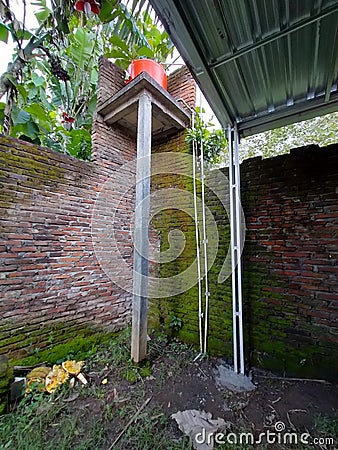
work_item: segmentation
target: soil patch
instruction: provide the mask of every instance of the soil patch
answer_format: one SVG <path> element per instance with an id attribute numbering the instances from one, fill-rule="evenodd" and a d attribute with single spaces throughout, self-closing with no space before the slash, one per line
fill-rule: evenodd
<path id="1" fill-rule="evenodd" d="M 31 403 L 25 398 L 24 405 L 16 409 L 0 422 L 0 449 L 29 450 L 60 448 L 67 450 L 187 450 L 193 448 L 189 438 L 184 436 L 171 416 L 179 411 L 192 410 L 204 411 L 211 414 L 213 419 L 223 418 L 227 425 L 227 432 L 238 433 L 250 431 L 255 437 L 268 430 L 275 431 L 276 423 L 286 432 L 308 433 L 312 436 L 331 439 L 330 443 L 311 446 L 320 449 L 333 449 L 338 447 L 338 386 L 331 384 L 312 381 L 280 379 L 271 374 L 254 369 L 251 376 L 255 389 L 251 391 L 234 392 L 217 384 L 218 366 L 226 364 L 219 358 L 207 358 L 194 363 L 195 352 L 186 345 L 175 341 L 168 342 L 164 339 L 156 339 L 149 343 L 150 351 L 149 359 L 144 365 L 134 366 L 129 359 L 129 347 L 130 337 L 127 333 L 123 341 L 110 343 L 88 359 L 83 371 L 88 381 L 86 387 L 77 382 L 74 389 L 66 388 L 50 396 L 44 396 L 39 392 L 40 399 Z M 297 445 L 287 446 L 277 443 L 270 445 L 215 445 L 215 449 L 252 448 L 283 450 L 307 448 Z M 27 419 L 31 424 L 27 429 Z"/>

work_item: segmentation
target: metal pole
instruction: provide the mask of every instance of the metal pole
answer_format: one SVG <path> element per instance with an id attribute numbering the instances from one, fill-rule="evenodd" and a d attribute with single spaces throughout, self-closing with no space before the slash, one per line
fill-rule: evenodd
<path id="1" fill-rule="evenodd" d="M 234 370 L 238 374 L 238 363 L 237 340 L 237 331 L 236 308 L 237 297 L 236 292 L 237 288 L 236 284 L 235 273 L 236 268 L 235 247 L 236 237 L 235 220 L 234 216 L 235 212 L 235 208 L 234 189 L 235 189 L 234 182 L 235 175 L 234 174 L 234 166 L 233 143 L 233 132 L 231 127 L 229 124 L 228 131 L 229 159 L 229 173 L 230 195 L 230 221 L 231 243 L 231 252 L 232 274 L 232 295 L 233 317 L 233 348 Z"/>
<path id="2" fill-rule="evenodd" d="M 152 105 L 150 95 L 145 92 L 140 94 L 138 110 L 137 151 L 136 184 L 135 220 L 134 237 L 134 260 L 132 322 L 131 356 L 134 362 L 138 362 L 142 360 L 146 357 L 147 349 L 147 320 L 148 298 L 148 283 L 147 279 L 148 275 L 149 235 L 150 196 L 151 156 Z"/>
<path id="3" fill-rule="evenodd" d="M 237 258 L 237 297 L 238 295 L 237 308 L 238 315 L 237 318 L 238 322 L 239 346 L 240 373 L 244 374 L 245 370 L 244 359 L 243 315 L 242 278 L 242 261 L 241 254 L 243 237 L 242 234 L 241 211 L 241 206 L 240 201 L 241 197 L 240 182 L 239 148 L 239 137 L 237 128 L 235 128 L 234 135 L 234 154 L 235 158 L 236 190 L 236 224 L 237 246 L 236 254 Z"/>
<path id="4" fill-rule="evenodd" d="M 232 283 L 233 322 L 233 343 L 234 371 L 244 374 L 245 369 L 244 364 L 243 320 L 242 297 L 242 273 L 241 260 L 242 236 L 240 206 L 240 174 L 238 148 L 238 132 L 236 127 L 229 126 L 228 131 L 229 155 L 229 172 L 230 194 L 230 216 L 231 238 Z"/>

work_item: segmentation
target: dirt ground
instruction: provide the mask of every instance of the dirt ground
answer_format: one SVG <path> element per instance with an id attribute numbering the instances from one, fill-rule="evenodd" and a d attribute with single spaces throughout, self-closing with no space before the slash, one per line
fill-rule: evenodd
<path id="1" fill-rule="evenodd" d="M 179 410 L 192 409 L 204 410 L 212 413 L 213 417 L 221 417 L 237 425 L 252 428 L 257 431 L 261 431 L 281 420 L 288 427 L 312 431 L 316 417 L 321 416 L 336 417 L 338 406 L 338 387 L 328 383 L 321 383 L 309 381 L 288 381 L 277 379 L 271 374 L 257 370 L 253 370 L 253 382 L 256 386 L 255 391 L 239 393 L 217 387 L 215 380 L 218 365 L 223 361 L 216 359 L 210 359 L 197 363 L 190 362 L 179 375 L 172 377 L 165 387 L 158 391 L 154 390 L 154 400 L 160 404 L 165 412 L 169 416 Z"/>
<path id="2" fill-rule="evenodd" d="M 321 418 L 337 421 L 338 397 L 338 386 L 324 382 L 280 379 L 272 374 L 258 370 L 252 370 L 252 381 L 256 387 L 252 392 L 233 392 L 217 385 L 218 366 L 225 363 L 220 359 L 208 358 L 195 363 L 192 352 L 180 352 L 175 356 L 175 350 L 163 354 L 151 362 L 152 375 L 132 384 L 125 381 L 115 382 L 108 376 L 107 388 L 110 392 L 111 399 L 116 397 L 123 400 L 137 398 L 139 406 L 146 398 L 152 398 L 145 411 L 149 410 L 154 417 L 155 411 L 165 415 L 170 425 L 165 431 L 174 442 L 182 438 L 182 433 L 171 415 L 177 412 L 192 409 L 201 410 L 211 413 L 213 418 L 222 418 L 230 425 L 232 430 L 250 430 L 257 436 L 268 429 L 274 430 L 274 425 L 281 421 L 285 426 L 285 431 L 303 433 L 318 434 L 317 422 Z M 121 423 L 116 419 L 110 431 L 111 441 L 116 437 L 116 427 L 121 430 Z M 115 448 L 118 449 L 135 448 L 126 441 Z M 102 380 L 104 372 L 99 375 L 94 373 L 89 376 Z M 269 449 L 292 448 L 288 447 L 268 446 Z M 319 446 L 314 448 L 328 449 L 337 447 Z M 243 448 L 240 446 L 231 448 Z"/>
<path id="3" fill-rule="evenodd" d="M 332 437 L 334 444 L 313 445 L 309 448 L 325 450 L 338 448 L 338 386 L 331 383 L 279 378 L 270 373 L 252 369 L 252 379 L 255 389 L 251 391 L 234 392 L 217 383 L 219 366 L 226 364 L 219 358 L 206 358 L 194 363 L 195 352 L 187 346 L 178 342 L 154 341 L 150 344 L 151 349 L 148 361 L 144 367 L 133 365 L 129 359 L 130 352 L 128 347 L 129 335 L 119 344 L 113 343 L 87 360 L 83 372 L 88 381 L 86 387 L 77 382 L 73 389 L 68 388 L 51 398 L 43 396 L 41 403 L 34 403 L 25 411 L 29 418 L 40 415 L 43 419 L 31 423 L 30 432 L 32 436 L 27 435 L 26 419 L 19 410 L 8 425 L 9 432 L 4 432 L 3 436 L 12 442 L 20 442 L 24 432 L 26 439 L 31 438 L 31 446 L 20 444 L 3 448 L 15 450 L 60 448 L 66 450 L 191 450 L 193 445 L 170 416 L 178 411 L 197 410 L 212 414 L 212 419 L 222 418 L 232 433 L 249 432 L 256 437 L 262 432 L 275 429 L 276 423 L 282 424 L 284 432 L 308 433 L 312 436 Z M 268 445 L 222 445 L 213 447 L 218 450 L 239 449 L 245 450 L 254 448 L 273 450 L 305 449 L 309 446 Z M 40 446 L 35 446 L 36 433 L 41 434 Z"/>

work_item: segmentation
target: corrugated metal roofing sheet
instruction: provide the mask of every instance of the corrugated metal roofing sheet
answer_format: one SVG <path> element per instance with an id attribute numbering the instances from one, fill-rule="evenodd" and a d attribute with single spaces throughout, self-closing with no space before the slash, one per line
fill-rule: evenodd
<path id="1" fill-rule="evenodd" d="M 338 110 L 337 74 L 338 70 L 338 0 L 150 0 L 179 51 L 200 85 L 222 125 L 237 123 L 241 135 L 248 135 L 318 115 Z"/>

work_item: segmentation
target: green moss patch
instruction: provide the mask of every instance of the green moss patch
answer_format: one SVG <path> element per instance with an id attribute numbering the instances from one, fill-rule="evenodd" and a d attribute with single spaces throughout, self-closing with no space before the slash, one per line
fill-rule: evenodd
<path id="1" fill-rule="evenodd" d="M 103 330 L 94 330 L 90 328 L 88 329 L 78 330 L 72 335 L 65 336 L 65 340 L 62 342 L 57 342 L 49 344 L 46 348 L 42 349 L 37 348 L 33 350 L 33 354 L 17 359 L 11 359 L 10 363 L 13 365 L 33 365 L 38 363 L 45 362 L 52 364 L 57 363 L 66 359 L 83 359 L 96 352 L 99 345 L 106 342 L 117 334 L 115 333 L 108 333 Z M 65 332 L 68 327 L 64 324 Z"/>

